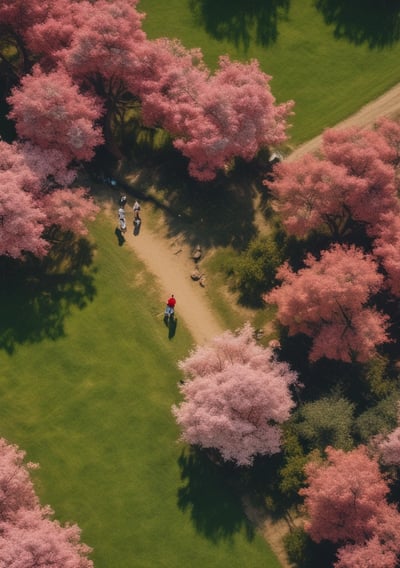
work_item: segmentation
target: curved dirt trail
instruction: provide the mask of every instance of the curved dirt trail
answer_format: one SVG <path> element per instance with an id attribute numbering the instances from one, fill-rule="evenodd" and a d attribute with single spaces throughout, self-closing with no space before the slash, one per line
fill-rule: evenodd
<path id="1" fill-rule="evenodd" d="M 133 214 L 129 203 L 126 208 L 127 215 L 128 229 L 124 236 L 128 245 L 134 249 L 136 254 L 144 263 L 148 269 L 157 279 L 164 296 L 160 300 L 160 310 L 172 292 L 175 296 L 177 301 L 176 310 L 176 319 L 182 318 L 185 324 L 191 333 L 196 343 L 201 344 L 222 333 L 224 328 L 212 311 L 205 289 L 200 286 L 199 282 L 193 281 L 190 277 L 195 265 L 191 257 L 191 252 L 187 244 L 179 237 L 172 239 L 168 238 L 162 224 L 157 227 L 157 231 L 152 231 L 146 227 L 146 209 L 144 209 L 142 216 L 143 221 L 138 235 L 133 235 Z"/>
<path id="2" fill-rule="evenodd" d="M 162 225 L 158 226 L 156 231 L 151 231 L 146 225 L 146 213 L 144 212 L 142 225 L 139 235 L 133 236 L 131 203 L 126 208 L 128 216 L 128 230 L 125 236 L 127 244 L 134 249 L 136 253 L 158 280 L 166 301 L 169 294 L 174 293 L 177 299 L 177 316 L 182 318 L 197 343 L 202 343 L 223 332 L 224 328 L 211 308 L 206 292 L 198 283 L 191 280 L 190 275 L 194 267 L 188 246 L 183 239 L 169 239 Z M 338 124 L 337 127 L 359 126 L 363 127 L 370 126 L 381 116 L 393 116 L 400 113 L 400 83 L 381 96 L 363 107 L 359 111 Z M 317 136 L 294 150 L 285 160 L 290 161 L 295 160 L 305 153 L 317 150 L 321 142 L 321 136 Z"/>
<path id="3" fill-rule="evenodd" d="M 335 128 L 347 128 L 353 126 L 367 127 L 372 126 L 377 119 L 382 116 L 392 117 L 400 113 L 400 83 L 376 99 L 362 107 L 359 111 L 349 117 L 336 125 Z M 285 161 L 294 161 L 304 154 L 317 150 L 321 143 L 322 136 L 319 135 L 295 149 L 290 155 L 285 158 Z"/>

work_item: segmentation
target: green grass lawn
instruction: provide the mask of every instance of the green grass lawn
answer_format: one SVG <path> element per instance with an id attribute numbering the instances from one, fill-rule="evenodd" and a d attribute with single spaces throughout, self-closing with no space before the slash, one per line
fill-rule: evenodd
<path id="1" fill-rule="evenodd" d="M 330 0 L 252 0 L 245 2 L 238 0 L 140 0 L 138 8 L 147 14 L 143 27 L 151 38 L 166 36 L 179 38 L 186 47 L 201 47 L 208 65 L 215 66 L 218 56 L 227 53 L 233 58 L 243 60 L 257 58 L 265 72 L 272 75 L 271 89 L 278 101 L 295 100 L 295 115 L 292 119 L 291 142 L 296 145 L 317 135 L 325 128 L 336 124 L 382 93 L 400 80 L 400 7 L 398 2 Z"/>
<path id="2" fill-rule="evenodd" d="M 93 252 L 85 245 L 68 249 L 74 260 L 73 264 L 60 254 L 58 269 L 48 269 L 45 275 L 36 273 L 29 283 L 7 284 L 7 279 L 0 279 L 8 294 L 0 294 L 3 317 L 0 327 L 1 410 L 0 417 L 0 434 L 27 451 L 27 460 L 39 462 L 42 468 L 33 476 L 43 504 L 50 503 L 59 521 L 76 521 L 83 530 L 83 540 L 94 548 L 93 557 L 96 568 L 258 567 L 278 568 L 279 564 L 262 538 L 254 532 L 243 514 L 238 494 L 221 469 L 177 443 L 178 431 L 170 411 L 171 404 L 178 399 L 177 382 L 180 377 L 175 362 L 186 355 L 192 340 L 180 320 L 172 340 L 162 321 L 163 304 L 153 278 L 147 274 L 132 252 L 118 245 L 113 226 L 101 215 L 91 229 L 94 245 Z"/>

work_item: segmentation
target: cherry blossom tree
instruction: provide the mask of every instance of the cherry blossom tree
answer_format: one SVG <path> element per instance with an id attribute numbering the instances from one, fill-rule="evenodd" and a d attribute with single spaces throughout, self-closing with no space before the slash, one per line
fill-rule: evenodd
<path id="1" fill-rule="evenodd" d="M 305 504 L 309 519 L 305 525 L 306 530 L 315 542 L 326 540 L 341 544 L 337 555 L 338 561 L 334 564 L 335 568 L 366 568 L 370 567 L 395 568 L 400 550 L 400 515 L 395 506 L 387 503 L 386 498 L 389 488 L 380 471 L 377 461 L 370 457 L 365 446 L 360 446 L 348 453 L 330 447 L 326 448 L 327 462 L 311 462 L 305 466 L 308 486 L 299 491 L 305 498 Z"/>
<path id="2" fill-rule="evenodd" d="M 294 162 L 277 164 L 274 169 L 274 180 L 263 182 L 270 188 L 275 199 L 275 205 L 288 232 L 297 236 L 303 237 L 313 229 L 324 230 L 328 229 L 336 239 L 346 233 L 354 222 L 364 225 L 369 236 L 376 236 L 380 221 L 384 215 L 393 212 L 400 215 L 400 203 L 397 196 L 398 185 L 395 166 L 397 158 L 396 135 L 399 127 L 396 122 L 384 121 L 374 130 L 363 130 L 358 128 L 342 129 L 329 129 L 324 132 L 322 139 L 322 146 L 318 156 L 307 155 Z"/>
<path id="3" fill-rule="evenodd" d="M 58 566 L 65 568 L 93 568 L 93 562 L 86 557 L 91 552 L 91 548 L 84 544 L 80 543 L 80 528 L 76 525 L 70 525 L 62 526 L 56 521 L 49 519 L 52 512 L 49 508 L 38 508 L 32 509 L 19 509 L 10 522 L 0 523 L 0 556 L 2 565 L 12 568 L 25 568 L 38 565 L 42 568 Z"/>
<path id="4" fill-rule="evenodd" d="M 0 183 L 2 183 L 2 189 L 0 193 L 0 255 L 6 255 L 15 258 L 19 258 L 26 251 L 30 251 L 36 256 L 40 257 L 47 253 L 48 248 L 48 244 L 42 236 L 43 232 L 43 226 L 46 216 L 32 196 L 21 189 L 15 176 L 11 175 L 0 174 Z"/>
<path id="5" fill-rule="evenodd" d="M 373 356 L 377 345 L 387 342 L 387 317 L 369 306 L 370 297 L 382 287 L 383 276 L 378 273 L 376 264 L 371 256 L 354 247 L 335 245 L 328 250 L 322 252 L 319 260 L 310 254 L 304 261 L 305 267 L 296 273 L 286 263 L 278 270 L 277 277 L 283 283 L 264 297 L 267 302 L 276 303 L 278 307 L 277 317 L 283 325 L 288 326 L 290 336 L 301 332 L 313 338 L 313 343 L 309 358 L 314 361 L 324 356 L 328 358 L 351 362 L 352 360 L 365 361 Z"/>
<path id="6" fill-rule="evenodd" d="M 34 509 L 38 507 L 39 501 L 35 493 L 34 487 L 30 477 L 29 470 L 37 467 L 37 465 L 30 462 L 25 464 L 24 460 L 26 454 L 15 445 L 7 443 L 5 439 L 0 438 L 0 522 L 8 522 L 10 518 L 20 509 Z"/>
<path id="7" fill-rule="evenodd" d="M 365 191 L 365 183 L 361 178 L 349 175 L 346 168 L 341 165 L 336 165 L 329 161 L 320 159 L 310 153 L 293 162 L 284 162 L 277 164 L 274 168 L 274 181 L 264 181 L 275 199 L 274 205 L 283 222 L 285 228 L 288 233 L 300 237 L 304 237 L 312 230 L 321 230 L 328 229 L 336 239 L 347 231 L 352 219 L 352 211 L 348 203 L 350 195 L 354 194 L 358 196 Z"/>
<path id="8" fill-rule="evenodd" d="M 380 434 L 372 439 L 372 445 L 376 448 L 381 461 L 386 465 L 391 465 L 400 466 L 400 403 L 398 406 L 398 415 L 397 419 L 398 425 L 394 430 L 386 435 L 382 435 Z"/>
<path id="9" fill-rule="evenodd" d="M 389 505 L 385 502 L 383 502 L 377 512 L 372 536 L 363 542 L 352 544 L 348 544 L 338 550 L 338 561 L 335 565 L 335 568 L 362 568 L 369 567 L 396 568 L 398 565 L 398 561 L 400 553 L 400 515 L 395 505 Z"/>
<path id="10" fill-rule="evenodd" d="M 326 447 L 327 461 L 322 463 L 310 462 L 305 468 L 308 486 L 300 490 L 300 494 L 305 498 L 304 502 L 309 518 L 305 525 L 306 530 L 316 543 L 326 539 L 335 542 L 352 541 L 357 543 L 362 542 L 372 534 L 376 525 L 376 517 L 380 508 L 385 502 L 389 489 L 380 472 L 377 461 L 369 457 L 365 446 L 360 446 L 354 450 L 347 452 L 330 447 Z"/>
<path id="11" fill-rule="evenodd" d="M 262 72 L 256 60 L 246 63 L 233 62 L 226 56 L 220 57 L 218 69 L 213 75 L 205 68 L 201 52 L 197 50 L 186 51 L 177 41 L 169 42 L 164 40 L 157 45 L 167 53 L 160 59 L 169 62 L 160 69 L 158 82 L 147 96 L 143 98 L 143 115 L 145 123 L 149 125 L 159 125 L 167 129 L 174 137 L 174 144 L 189 160 L 189 171 L 192 176 L 202 181 L 214 179 L 217 171 L 229 167 L 235 157 L 240 157 L 248 161 L 255 157 L 260 148 L 279 144 L 286 140 L 286 120 L 293 106 L 292 102 L 277 105 L 268 85 L 271 77 Z"/>
<path id="12" fill-rule="evenodd" d="M 348 202 L 354 219 L 367 224 L 367 231 L 370 235 L 375 236 L 375 225 L 383 214 L 394 210 L 400 213 L 400 208 L 397 193 L 398 187 L 396 181 L 395 168 L 393 162 L 395 155 L 394 148 L 387 141 L 385 137 L 376 130 L 361 129 L 356 127 L 348 129 L 329 129 L 323 134 L 322 152 L 324 157 L 334 164 L 345 166 L 350 175 L 363 179 L 365 183 L 363 192 L 356 194 L 349 193 Z"/>
<path id="13" fill-rule="evenodd" d="M 82 3 L 74 19 L 80 23 L 75 28 L 69 44 L 57 52 L 58 61 L 64 66 L 73 79 L 85 88 L 90 90 L 104 102 L 104 135 L 109 148 L 116 156 L 121 157 L 120 152 L 116 145 L 113 134 L 113 127 L 117 118 L 122 118 L 132 102 L 137 102 L 136 96 L 146 64 L 146 54 L 149 47 L 145 33 L 140 27 L 144 16 L 135 9 L 138 0 L 118 0 L 111 2 L 100 0 L 94 3 L 86 2 Z"/>
<path id="14" fill-rule="evenodd" d="M 9 144 L 0 140 L 0 181 L 2 188 L 0 195 L 0 254 L 22 259 L 27 251 L 37 256 L 44 256 L 50 248 L 44 236 L 45 229 L 55 224 L 66 230 L 71 230 L 84 235 L 87 231 L 85 222 L 93 220 L 98 208 L 84 189 L 61 187 L 48 177 L 54 172 L 56 179 L 67 181 L 74 176 L 61 164 L 58 171 L 53 165 L 59 156 L 57 151 L 49 150 L 43 151 L 31 145 Z"/>
<path id="15" fill-rule="evenodd" d="M 65 70 L 59 69 L 48 74 L 44 73 L 39 66 L 35 66 L 31 75 L 26 75 L 22 78 L 20 86 L 14 89 L 8 100 L 13 109 L 8 116 L 15 120 L 17 133 L 21 139 L 27 139 L 44 149 L 55 149 L 65 154 L 67 163 L 73 160 L 90 160 L 94 154 L 94 148 L 102 143 L 103 139 L 100 129 L 94 125 L 101 115 L 101 106 L 94 98 L 88 95 L 82 95 Z"/>
<path id="16" fill-rule="evenodd" d="M 297 375 L 284 363 L 278 361 L 270 348 L 258 346 L 254 338 L 254 331 L 248 323 L 235 334 L 228 331 L 212 340 L 209 344 L 197 347 L 179 366 L 187 379 L 179 386 L 184 398 L 180 405 L 173 406 L 173 413 L 182 431 L 182 439 L 191 444 L 197 444 L 206 448 L 217 448 L 225 460 L 232 460 L 241 465 L 250 465 L 257 454 L 270 455 L 280 451 L 280 433 L 279 424 L 287 420 L 294 405 L 288 386 L 297 383 Z"/>
<path id="17" fill-rule="evenodd" d="M 30 26 L 24 31 L 24 40 L 29 51 L 35 55 L 35 59 L 40 61 L 40 65 L 43 70 L 49 71 L 57 67 L 60 52 L 70 46 L 75 32 L 82 24 L 85 12 L 88 8 L 88 2 L 85 0 L 52 0 L 47 7 L 46 13 L 45 17 L 32 21 Z"/>
<path id="18" fill-rule="evenodd" d="M 375 231 L 376 235 L 373 245 L 373 252 L 381 264 L 387 275 L 386 282 L 393 294 L 398 297 L 400 296 L 400 213 L 397 208 L 387 213 L 381 215 Z"/>
<path id="19" fill-rule="evenodd" d="M 5 0 L 0 3 L 0 31 L 4 42 L 0 47 L 1 59 L 7 70 L 14 80 L 29 70 L 31 63 L 31 55 L 26 44 L 26 34 L 30 27 L 45 20 L 49 9 L 51 5 L 51 0 L 33 0 L 29 2 L 22 0 Z M 9 49 L 11 45 L 15 51 Z"/>
<path id="20" fill-rule="evenodd" d="M 362 544 L 348 544 L 338 549 L 337 556 L 338 560 L 334 565 L 335 568 L 378 568 L 395 568 L 398 566 L 397 559 L 397 552 L 390 550 L 389 544 L 389 540 L 382 542 L 380 536 L 376 535 Z"/>
<path id="21" fill-rule="evenodd" d="M 12 568 L 24 568 L 32 566 L 48 567 L 57 566 L 68 568 L 93 568 L 93 563 L 87 557 L 91 550 L 87 545 L 80 543 L 80 528 L 76 525 L 69 525 L 63 526 L 51 519 L 53 512 L 49 507 L 41 507 L 28 471 L 39 467 L 35 464 L 24 461 L 25 453 L 15 445 L 9 444 L 5 439 L 0 439 L 0 565 Z"/>

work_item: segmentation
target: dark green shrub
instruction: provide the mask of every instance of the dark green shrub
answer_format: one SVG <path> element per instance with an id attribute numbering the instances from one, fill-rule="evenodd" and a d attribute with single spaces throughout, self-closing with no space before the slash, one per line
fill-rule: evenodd
<path id="1" fill-rule="evenodd" d="M 246 250 L 238 256 L 233 265 L 231 272 L 233 276 L 233 288 L 239 292 L 241 302 L 247 305 L 258 306 L 262 304 L 262 294 L 273 288 L 277 283 L 275 279 L 276 270 L 282 263 L 284 259 L 284 251 L 281 245 L 277 240 L 273 234 L 266 236 L 260 236 L 251 241 Z"/>
<path id="2" fill-rule="evenodd" d="M 301 527 L 296 527 L 284 536 L 284 546 L 290 562 L 297 568 L 330 568 L 335 557 L 336 547 L 330 543 L 326 541 L 320 544 L 314 543 Z"/>
<path id="3" fill-rule="evenodd" d="M 360 443 L 368 443 L 371 437 L 381 433 L 387 433 L 394 429 L 397 425 L 398 404 L 400 399 L 400 393 L 396 391 L 391 394 L 391 395 L 380 401 L 374 406 L 359 415 L 355 422 L 355 431 Z"/>
<path id="4" fill-rule="evenodd" d="M 354 405 L 344 398 L 338 398 L 334 396 L 322 398 L 316 401 L 304 404 L 298 411 L 298 421 L 296 421 L 296 430 L 299 436 L 303 441 L 307 449 L 311 450 L 317 448 L 322 452 L 328 445 L 345 450 L 349 450 L 354 446 L 352 435 Z"/>

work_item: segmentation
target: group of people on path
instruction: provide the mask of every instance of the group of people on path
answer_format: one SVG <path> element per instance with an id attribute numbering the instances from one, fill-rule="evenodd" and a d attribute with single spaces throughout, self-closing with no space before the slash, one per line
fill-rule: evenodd
<path id="1" fill-rule="evenodd" d="M 125 207 L 127 203 L 127 199 L 126 195 L 121 195 L 119 199 L 119 205 L 118 214 L 119 224 L 121 232 L 126 232 L 127 228 Z M 164 316 L 167 321 L 173 321 L 175 309 L 176 301 L 174 294 L 172 294 L 167 301 Z M 133 210 L 134 218 L 133 222 L 136 227 L 139 227 L 141 223 L 141 217 L 140 215 L 141 207 L 138 201 L 136 200 L 132 208 Z"/>
<path id="2" fill-rule="evenodd" d="M 118 214 L 119 224 L 121 232 L 126 232 L 127 228 L 126 217 L 125 206 L 127 202 L 127 198 L 126 195 L 122 195 L 119 200 L 119 205 Z M 138 228 L 141 223 L 141 218 L 140 214 L 141 208 L 139 202 L 136 200 L 133 206 L 134 221 L 134 225 Z"/>

